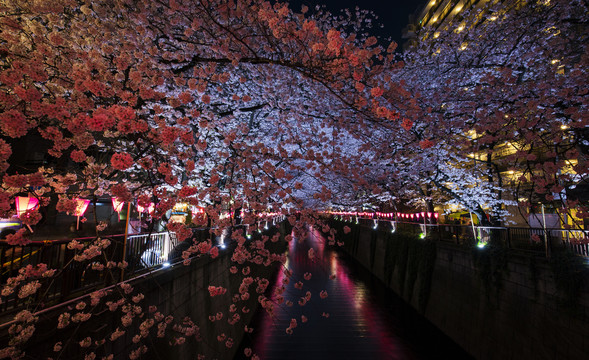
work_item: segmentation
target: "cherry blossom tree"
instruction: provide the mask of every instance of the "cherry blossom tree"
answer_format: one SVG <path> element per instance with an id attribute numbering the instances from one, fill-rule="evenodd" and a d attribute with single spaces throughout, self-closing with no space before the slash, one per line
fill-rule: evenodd
<path id="1" fill-rule="evenodd" d="M 249 0 L 76 1 L 0 1 L 0 162 L 2 181 L 0 208 L 4 217 L 15 213 L 11 206 L 16 195 L 36 197 L 41 205 L 19 216 L 30 227 L 41 221 L 43 208 L 71 214 L 76 210 L 76 198 L 96 199 L 105 195 L 145 207 L 155 202 L 154 220 L 162 218 L 179 200 L 203 207 L 218 235 L 234 220 L 220 213 L 246 207 L 243 223 L 256 225 L 256 213 L 298 210 L 327 205 L 344 194 L 352 201 L 361 187 L 379 193 L 373 182 L 361 180 L 366 176 L 359 169 L 373 154 L 372 129 L 400 130 L 394 105 L 404 90 L 386 74 L 398 66 L 393 57 L 394 44 L 383 50 L 375 38 L 364 34 L 365 12 L 339 18 L 320 11 L 310 15 L 305 7 L 294 13 L 286 3 Z M 94 348 L 113 343 L 136 325 L 141 331 L 132 337 L 135 348 L 130 355 L 134 359 L 147 351 L 149 336 L 165 336 L 168 328 L 173 346 L 198 336 L 198 325 L 189 319 L 177 320 L 161 312 L 130 285 L 122 282 L 115 290 L 96 290 L 89 300 L 60 315 L 56 327 L 62 330 L 87 321 L 101 311 L 124 311 L 118 328 L 106 338 L 55 342 L 56 356 L 79 345 L 82 356 L 95 358 Z M 45 300 L 38 289 L 62 271 L 41 264 L 22 269 L 3 286 L 2 297 L 16 294 L 30 305 L 17 314 L 9 331 L 11 339 L 1 356 L 21 358 L 39 320 L 34 312 Z M 70 241 L 68 248 L 77 253 L 73 260 L 94 271 L 112 273 L 127 266 L 126 260 L 106 257 L 111 241 L 100 236 L 105 226 L 96 224 L 96 240 L 86 242 Z M 236 234 L 233 258 L 240 268 L 249 264 L 270 265 L 286 261 L 284 256 L 267 250 L 274 237 L 248 243 L 243 235 Z M 43 167 L 32 167 L 15 160 L 27 156 L 12 150 L 21 142 L 35 145 L 48 153 Z M 194 255 L 218 257 L 218 249 L 207 239 L 195 242 L 182 254 L 187 264 Z M 169 224 L 181 241 L 190 237 L 191 231 L 181 224 Z M 9 245 L 28 243 L 24 230 L 6 238 Z M 244 271 L 241 298 L 248 297 L 252 280 Z M 211 284 L 209 296 L 231 296 L 224 288 Z M 257 279 L 257 293 L 264 293 L 269 280 Z M 260 296 L 262 306 L 271 310 L 271 302 Z M 314 224 L 309 209 L 300 214 Z M 347 173 L 347 185 L 337 179 Z M 226 269 L 238 277 L 238 268 Z M 302 221 L 294 230 L 302 232 Z M 221 320 L 223 313 L 210 320 Z"/>
<path id="2" fill-rule="evenodd" d="M 427 158 L 426 162 L 412 161 L 421 165 L 420 172 L 411 179 L 421 190 L 427 186 L 446 198 L 459 203 L 484 219 L 487 212 L 499 219 L 505 219 L 507 206 L 517 201 L 525 219 L 529 207 L 537 202 L 550 203 L 563 215 L 578 211 L 578 217 L 583 218 L 588 200 L 573 188 L 585 189 L 587 185 L 587 93 L 586 88 L 587 48 L 587 10 L 585 1 L 555 1 L 505 2 L 461 13 L 451 22 L 434 29 L 426 28 L 418 35 L 420 41 L 404 55 L 405 66 L 397 74 L 416 97 L 398 110 L 413 123 L 409 131 L 415 140 L 409 150 L 406 159 Z M 475 191 L 482 187 L 489 190 Z"/>

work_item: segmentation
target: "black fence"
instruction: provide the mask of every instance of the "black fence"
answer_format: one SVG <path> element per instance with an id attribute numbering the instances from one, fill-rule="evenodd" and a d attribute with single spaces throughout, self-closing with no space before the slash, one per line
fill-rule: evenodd
<path id="1" fill-rule="evenodd" d="M 174 232 L 168 232 L 128 235 L 126 243 L 124 234 L 103 236 L 99 238 L 93 237 L 47 241 L 32 241 L 25 245 L 10 245 L 4 240 L 0 240 L 0 291 L 7 287 L 1 287 L 9 281 L 15 281 L 21 273 L 36 270 L 39 264 L 45 264 L 47 268 L 57 270 L 53 275 L 41 281 L 42 285 L 35 294 L 35 299 L 30 296 L 22 300 L 19 296 L 20 285 L 11 293 L 3 293 L 0 305 L 0 313 L 6 315 L 31 303 L 38 305 L 35 312 L 119 282 L 140 276 L 160 267 L 165 267 L 171 263 L 183 261 L 182 255 L 193 243 L 192 239 L 199 242 L 210 240 L 214 246 L 225 248 L 233 245 L 232 233 L 240 230 L 247 239 L 252 235 L 248 226 L 238 225 L 218 231 L 207 228 L 193 228 L 192 236 L 182 242 L 178 241 Z M 91 259 L 84 258 L 85 254 L 94 254 Z M 108 246 L 103 246 L 105 241 L 109 241 Z"/>
<path id="2" fill-rule="evenodd" d="M 365 218 L 345 217 L 339 217 L 339 221 L 347 221 L 351 223 L 360 223 L 365 226 L 370 226 L 375 229 L 389 229 L 393 231 L 400 230 L 411 233 L 417 236 L 433 238 L 439 241 L 450 242 L 461 245 L 485 247 L 491 240 L 502 244 L 509 249 L 542 253 L 549 257 L 551 249 L 564 246 L 580 256 L 589 257 L 589 230 L 576 230 L 551 228 L 507 227 L 495 227 L 449 224 L 445 224 L 410 222 L 403 222 Z"/>

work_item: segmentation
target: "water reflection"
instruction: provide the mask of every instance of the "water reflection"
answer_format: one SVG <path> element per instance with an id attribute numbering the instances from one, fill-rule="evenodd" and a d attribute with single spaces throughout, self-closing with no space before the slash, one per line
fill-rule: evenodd
<path id="1" fill-rule="evenodd" d="M 404 307 L 379 283 L 374 284 L 368 275 L 359 276 L 359 268 L 343 254 L 326 245 L 326 240 L 318 230 L 310 229 L 305 239 L 293 239 L 289 246 L 288 260 L 278 276 L 274 286 L 272 300 L 277 303 L 272 314 L 262 310 L 253 322 L 254 332 L 241 346 L 237 358 L 244 358 L 244 348 L 248 347 L 263 360 L 272 359 L 423 359 L 431 357 L 417 338 L 407 332 L 406 319 L 393 312 L 393 308 Z M 457 353 L 448 354 L 454 359 L 466 356 L 458 349 Z M 286 334 L 294 318 L 297 324 L 290 334 Z M 312 294 L 310 300 L 305 303 L 304 299 L 308 291 Z M 328 296 L 322 299 L 320 295 L 322 290 L 327 291 Z M 276 289 L 283 286 L 284 290 L 280 295 L 276 294 Z M 309 280 L 304 279 L 306 272 L 312 274 Z M 309 258 L 310 249 L 315 253 L 315 257 Z M 299 282 L 304 283 L 302 288 L 296 287 Z M 289 300 L 294 305 L 288 306 Z M 444 354 L 436 353 L 437 357 Z"/>

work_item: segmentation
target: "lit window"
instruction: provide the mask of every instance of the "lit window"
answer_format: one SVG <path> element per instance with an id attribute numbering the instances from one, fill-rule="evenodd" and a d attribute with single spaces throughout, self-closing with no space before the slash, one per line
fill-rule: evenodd
<path id="1" fill-rule="evenodd" d="M 461 25 L 457 27 L 456 32 L 459 33 L 464 30 L 465 26 L 466 25 L 462 24 Z"/>
<path id="2" fill-rule="evenodd" d="M 439 32 L 435 32 L 433 36 L 434 38 L 438 38 L 440 34 Z"/>

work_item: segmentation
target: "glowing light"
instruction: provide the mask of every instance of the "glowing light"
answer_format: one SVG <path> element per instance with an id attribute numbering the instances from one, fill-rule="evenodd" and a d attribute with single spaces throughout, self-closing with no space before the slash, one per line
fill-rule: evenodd
<path id="1" fill-rule="evenodd" d="M 486 245 L 486 243 L 484 242 L 478 242 L 477 245 L 477 247 L 481 249 L 485 247 Z"/>
<path id="2" fill-rule="evenodd" d="M 161 266 L 165 268 L 170 266 L 171 264 L 169 262 L 165 262 L 162 264 L 163 265 Z"/>
<path id="3" fill-rule="evenodd" d="M 426 235 L 425 233 L 420 233 L 419 238 L 421 239 L 425 239 Z"/>
<path id="4" fill-rule="evenodd" d="M 83 216 L 90 202 L 90 200 L 88 199 L 81 199 L 77 198 L 79 199 L 75 199 L 76 203 L 77 203 L 76 208 L 73 215 L 78 217 Z"/>
<path id="5" fill-rule="evenodd" d="M 435 32 L 433 36 L 433 38 L 438 38 L 440 34 L 440 32 Z"/>
<path id="6" fill-rule="evenodd" d="M 459 50 L 463 51 L 467 49 L 468 44 L 467 42 L 463 42 L 460 47 Z"/>
<path id="7" fill-rule="evenodd" d="M 8 222 L 4 223 L 0 223 L 0 229 L 7 227 L 18 226 L 22 225 L 21 224 L 20 222 Z"/>
<path id="8" fill-rule="evenodd" d="M 121 211 L 124 204 L 124 201 L 120 201 L 118 198 L 114 197 L 112 197 L 112 202 L 114 210 L 118 213 Z"/>
<path id="9" fill-rule="evenodd" d="M 17 213 L 19 216 L 23 214 L 28 210 L 32 210 L 38 206 L 38 200 L 37 198 L 16 196 L 18 197 L 15 198 L 16 204 Z"/>
<path id="10" fill-rule="evenodd" d="M 377 221 L 375 218 L 374 223 L 373 229 L 377 229 L 378 227 L 378 219 Z"/>
<path id="11" fill-rule="evenodd" d="M 137 205 L 137 208 L 140 213 L 142 213 L 146 211 L 146 209 L 149 214 L 152 214 L 155 208 L 155 205 L 152 201 L 152 204 L 151 202 L 147 208 L 146 208 L 140 205 Z"/>

